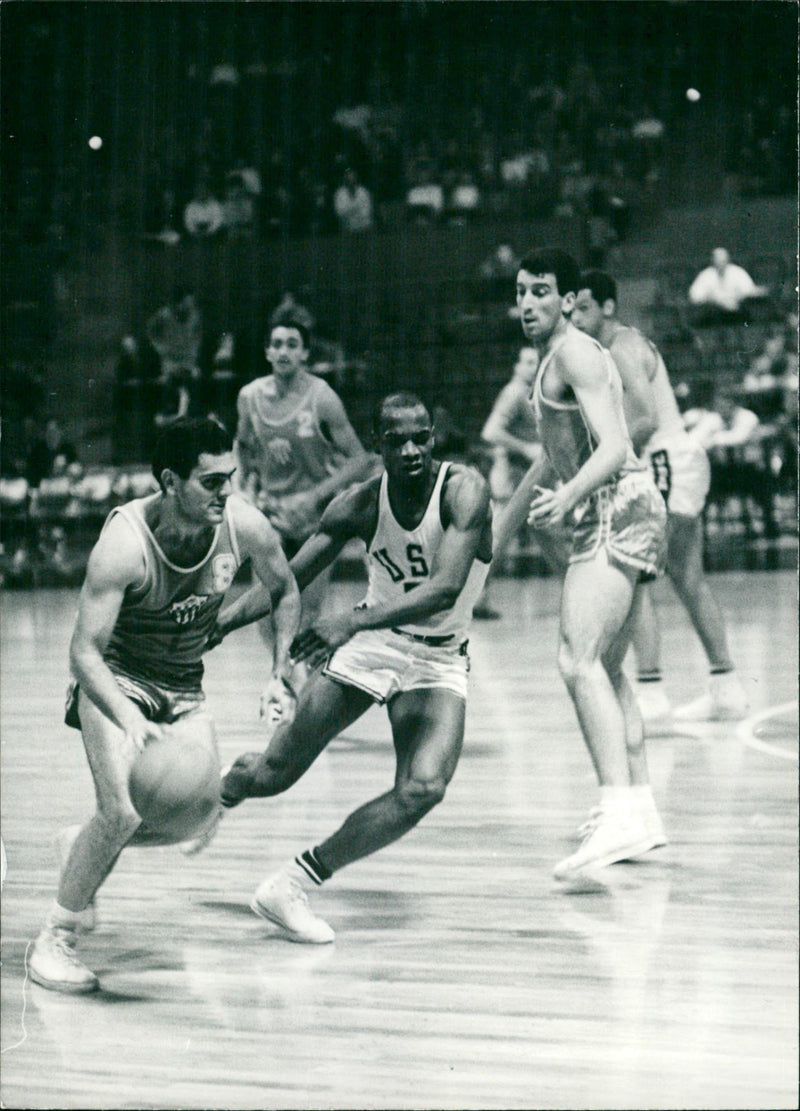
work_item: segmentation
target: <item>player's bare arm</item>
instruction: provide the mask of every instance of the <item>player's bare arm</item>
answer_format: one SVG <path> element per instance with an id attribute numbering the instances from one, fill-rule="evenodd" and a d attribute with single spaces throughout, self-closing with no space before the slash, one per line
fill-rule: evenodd
<path id="1" fill-rule="evenodd" d="M 136 704 L 124 695 L 104 659 L 104 653 L 115 625 L 127 588 L 141 582 L 145 573 L 145 565 L 141 547 L 128 524 L 117 515 L 108 524 L 98 540 L 89 558 L 85 580 L 80 594 L 77 618 L 70 646 L 70 662 L 73 673 L 84 692 L 106 716 L 128 735 L 137 747 L 142 748 L 147 740 L 160 737 L 161 731 L 158 726 L 148 722 Z"/>
<path id="2" fill-rule="evenodd" d="M 294 658 L 316 663 L 331 651 L 345 643 L 357 632 L 368 629 L 392 628 L 397 625 L 424 619 L 452 606 L 465 584 L 474 558 L 481 557 L 488 561 L 491 556 L 491 511 L 488 485 L 482 477 L 470 468 L 453 465 L 443 492 L 443 519 L 445 530 L 429 577 L 399 603 L 346 611 L 318 621 L 298 637 L 292 649 Z"/>
<path id="3" fill-rule="evenodd" d="M 300 600 L 299 591 L 276 532 L 260 512 L 240 499 L 231 499 L 228 504 L 234 523 L 242 554 L 250 557 L 258 583 L 219 614 L 211 644 L 216 644 L 227 634 L 272 612 L 274 636 L 273 674 L 282 674 L 289 668 L 288 657 L 289 647 L 297 631 L 300 613 Z"/>
<path id="4" fill-rule="evenodd" d="M 497 399 L 494 406 L 485 423 L 481 433 L 481 438 L 484 442 L 493 446 L 504 448 L 528 459 L 532 462 L 540 456 L 543 450 L 540 444 L 521 439 L 513 435 L 509 430 L 518 407 L 526 403 L 515 384 L 509 384 L 504 387 Z"/>
<path id="5" fill-rule="evenodd" d="M 579 404 L 598 446 L 575 475 L 556 490 L 544 491 L 532 502 L 530 520 L 538 527 L 558 526 L 577 505 L 611 478 L 623 464 L 626 456 L 627 433 L 617 416 L 602 354 L 593 344 L 575 344 L 574 340 L 560 349 L 547 372 L 552 371 L 556 384 L 571 390 Z"/>
<path id="6" fill-rule="evenodd" d="M 609 348 L 610 352 L 619 371 L 623 387 L 623 405 L 628 432 L 638 455 L 650 439 L 658 424 L 655 400 L 651 384 L 656 370 L 656 359 L 652 349 L 642 336 L 633 329 L 624 327 L 618 330 Z"/>

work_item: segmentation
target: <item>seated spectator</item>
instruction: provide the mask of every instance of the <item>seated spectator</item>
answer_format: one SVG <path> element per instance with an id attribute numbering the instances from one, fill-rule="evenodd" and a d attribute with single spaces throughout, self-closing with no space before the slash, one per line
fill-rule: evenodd
<path id="1" fill-rule="evenodd" d="M 194 195 L 184 208 L 183 217 L 184 226 L 189 234 L 198 239 L 207 239 L 217 234 L 225 226 L 225 215 L 222 204 L 214 197 L 207 181 L 202 178 L 197 184 Z"/>
<path id="2" fill-rule="evenodd" d="M 434 180 L 435 175 L 431 169 L 425 169 L 420 172 L 420 180 L 407 191 L 406 198 L 406 208 L 408 216 L 416 223 L 424 224 L 437 221 L 444 208 L 444 191 L 442 186 Z"/>
<path id="3" fill-rule="evenodd" d="M 161 373 L 158 381 L 159 397 L 153 422 L 158 429 L 190 413 L 195 390 L 193 385 L 202 377 L 199 359 L 202 337 L 202 318 L 192 291 L 181 287 L 171 302 L 157 311 L 146 323 L 146 335 L 160 357 Z"/>
<path id="4" fill-rule="evenodd" d="M 30 488 L 38 487 L 44 478 L 59 478 L 65 476 L 70 466 L 78 461 L 77 451 L 73 443 L 65 438 L 64 433 L 57 418 L 49 418 L 46 423 L 43 433 L 33 441 L 28 456 L 26 470 L 26 477 Z"/>
<path id="5" fill-rule="evenodd" d="M 371 230 L 373 226 L 373 204 L 372 197 L 368 189 L 360 183 L 356 172 L 351 168 L 346 168 L 342 183 L 334 194 L 333 205 L 341 230 L 350 233 L 358 233 Z"/>
<path id="6" fill-rule="evenodd" d="M 171 301 L 155 312 L 146 323 L 146 336 L 159 356 L 162 379 L 184 374 L 194 379 L 200 376 L 199 357 L 202 340 L 202 318 L 192 291 L 186 287 L 179 287 Z"/>
<path id="7" fill-rule="evenodd" d="M 475 218 L 480 209 L 481 201 L 480 190 L 471 173 L 465 171 L 460 175 L 458 180 L 450 192 L 447 203 L 448 217 L 451 223 L 462 224 Z"/>
<path id="8" fill-rule="evenodd" d="M 232 172 L 226 176 L 225 195 L 223 204 L 224 224 L 229 238 L 234 239 L 248 238 L 252 235 L 255 218 L 255 203 L 253 197 L 248 191 L 240 174 Z"/>
<path id="9" fill-rule="evenodd" d="M 740 321 L 746 319 L 746 306 L 749 299 L 765 297 L 769 292 L 766 287 L 756 285 L 749 273 L 742 267 L 732 263 L 727 249 L 719 247 L 712 251 L 712 265 L 700 271 L 689 288 L 688 299 L 693 309 L 692 318 L 694 324 L 714 324 Z"/>
<path id="10" fill-rule="evenodd" d="M 770 425 L 764 425 L 755 413 L 740 404 L 730 389 L 715 390 L 711 409 L 686 411 L 683 418 L 689 434 L 707 449 L 711 466 L 711 485 L 708 503 L 724 506 L 733 499 L 742 499 L 741 511 L 748 534 L 755 535 L 759 530 L 755 527 L 750 508 L 751 501 L 760 507 L 763 535 L 774 539 L 779 533 L 775 504 L 777 489 L 776 477 L 772 470 L 770 441 L 775 437 L 775 429 Z"/>

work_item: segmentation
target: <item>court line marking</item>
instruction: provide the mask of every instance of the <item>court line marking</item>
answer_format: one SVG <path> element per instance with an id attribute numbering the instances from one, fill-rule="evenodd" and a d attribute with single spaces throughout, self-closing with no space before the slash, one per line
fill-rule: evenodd
<path id="1" fill-rule="evenodd" d="M 19 1041 L 7 1047 L 0 1052 L 0 1056 L 20 1047 L 27 1039 L 28 1034 L 25 1023 L 25 1016 L 27 1004 L 26 988 L 29 976 L 28 965 L 28 954 L 33 941 L 28 941 L 24 956 L 24 965 L 25 973 L 22 988 L 22 999 L 23 1001 L 20 1021 L 23 1035 Z"/>
<path id="2" fill-rule="evenodd" d="M 748 717 L 737 726 L 737 737 L 743 744 L 768 754 L 798 763 L 798 754 L 787 750 L 756 737 L 755 728 L 763 722 L 771 719 L 796 708 L 798 704 L 795 699 L 766 709 Z"/>

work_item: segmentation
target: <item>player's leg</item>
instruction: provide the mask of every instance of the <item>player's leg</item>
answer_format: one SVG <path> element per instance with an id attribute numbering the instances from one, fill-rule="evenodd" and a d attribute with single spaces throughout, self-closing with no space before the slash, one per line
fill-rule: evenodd
<path id="1" fill-rule="evenodd" d="M 653 846 L 634 804 L 628 758 L 626 710 L 632 714 L 631 699 L 624 708 L 619 696 L 621 667 L 613 669 L 618 688 L 608 672 L 605 661 L 624 652 L 629 634 L 626 624 L 633 601 L 637 571 L 610 563 L 603 548 L 590 559 L 571 564 L 566 574 L 562 599 L 559 657 L 559 668 L 571 697 L 600 785 L 600 798 L 580 849 L 555 867 L 556 878 L 565 878 L 587 866 L 601 866 L 638 855 Z"/>
<path id="2" fill-rule="evenodd" d="M 636 695 L 645 724 L 668 717 L 671 711 L 670 703 L 662 687 L 661 656 L 661 637 L 659 621 L 653 596 L 653 584 L 645 583 L 638 587 L 632 622 L 631 641 L 635 653 L 637 677 Z"/>
<path id="3" fill-rule="evenodd" d="M 632 604 L 636 571 L 623 569 L 609 562 L 605 551 L 601 549 L 592 558 L 572 563 L 566 573 L 562 595 L 558 661 L 560 671 L 574 705 L 585 741 L 601 786 L 628 786 L 629 778 L 625 741 L 625 719 L 618 699 L 602 659 L 624 625 Z"/>
<path id="4" fill-rule="evenodd" d="M 334 834 L 318 846 L 302 853 L 279 872 L 265 880 L 256 892 L 251 905 L 255 912 L 279 927 L 284 935 L 297 942 L 324 943 L 334 940 L 333 929 L 310 910 L 307 894 L 341 868 L 378 850 L 408 832 L 442 797 L 455 769 L 463 740 L 464 700 L 450 691 L 426 689 L 399 694 L 391 702 L 390 713 L 397 756 L 396 779 L 391 790 L 355 810 Z"/>
<path id="5" fill-rule="evenodd" d="M 652 849 L 667 844 L 664 827 L 657 809 L 650 784 L 645 747 L 645 725 L 638 697 L 624 670 L 624 661 L 629 648 L 634 630 L 639 626 L 643 601 L 650 598 L 650 583 L 641 583 L 636 586 L 634 597 L 628 617 L 604 656 L 604 663 L 620 703 L 626 723 L 626 746 L 631 788 L 630 797 L 632 807 L 642 820 L 653 840 Z"/>
<path id="6" fill-rule="evenodd" d="M 46 926 L 39 935 L 31 951 L 29 968 L 32 979 L 44 986 L 56 990 L 79 993 L 96 990 L 98 983 L 96 976 L 77 959 L 75 952 L 81 916 L 112 869 L 122 849 L 131 839 L 141 822 L 130 800 L 128 789 L 128 775 L 137 750 L 131 741 L 80 691 L 79 711 L 83 740 L 95 787 L 97 811 L 74 840 L 61 874 L 57 897 L 51 909 Z"/>
<path id="7" fill-rule="evenodd" d="M 683 604 L 700 639 L 708 659 L 711 675 L 710 690 L 694 702 L 676 710 L 676 717 L 735 719 L 743 717 L 747 710 L 746 698 L 736 675 L 728 644 L 724 617 L 705 576 L 703 566 L 703 531 L 701 518 L 670 513 L 669 522 L 667 571 L 679 598 Z"/>
<path id="8" fill-rule="evenodd" d="M 443 797 L 457 765 L 463 740 L 465 715 L 465 700 L 449 690 L 428 687 L 399 694 L 390 703 L 389 712 L 397 761 L 396 777 L 392 789 L 355 810 L 337 831 L 319 846 L 318 855 L 330 873 L 377 851 L 401 837 L 416 825 Z"/>
<path id="9" fill-rule="evenodd" d="M 331 740 L 361 716 L 375 702 L 371 696 L 355 687 L 340 683 L 321 673 L 311 675 L 299 699 L 294 721 L 277 729 L 264 753 L 245 753 L 235 761 L 223 779 L 221 791 L 224 806 L 231 807 L 248 798 L 268 797 L 284 792 L 303 775 Z"/>

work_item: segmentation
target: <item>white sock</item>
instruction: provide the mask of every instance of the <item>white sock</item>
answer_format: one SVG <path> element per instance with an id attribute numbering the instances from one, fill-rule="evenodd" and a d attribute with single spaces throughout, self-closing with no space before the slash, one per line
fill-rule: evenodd
<path id="1" fill-rule="evenodd" d="M 50 928 L 59 928 L 72 930 L 76 930 L 80 923 L 80 912 L 71 911 L 63 907 L 54 900 L 49 913 L 46 925 Z"/>
<path id="2" fill-rule="evenodd" d="M 633 802 L 640 807 L 655 807 L 655 801 L 650 784 L 641 784 L 639 785 L 632 785 L 631 789 L 631 797 Z"/>
<path id="3" fill-rule="evenodd" d="M 632 788 L 628 785 L 605 785 L 600 787 L 600 804 L 604 809 L 627 810 L 631 808 L 632 798 Z"/>

